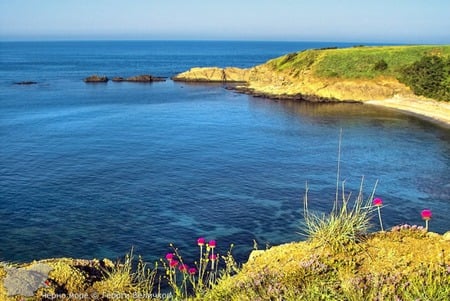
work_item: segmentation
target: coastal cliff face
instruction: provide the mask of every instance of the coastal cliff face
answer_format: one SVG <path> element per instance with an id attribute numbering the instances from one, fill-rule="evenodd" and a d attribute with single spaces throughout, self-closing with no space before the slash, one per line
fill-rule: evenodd
<path id="1" fill-rule="evenodd" d="M 198 68 L 193 68 L 188 71 L 179 74 L 172 78 L 174 81 L 193 82 L 247 82 L 249 78 L 249 69 L 244 69 L 232 67 L 225 68 L 211 67 Z"/>
<path id="2" fill-rule="evenodd" d="M 266 66 L 255 67 L 253 75 L 248 82 L 248 89 L 260 93 L 271 95 L 298 95 L 296 94 L 304 95 L 307 99 L 314 96 L 319 98 L 342 101 L 360 101 L 389 98 L 399 94 L 407 96 L 411 96 L 412 94 L 409 88 L 394 78 L 382 77 L 368 80 L 364 79 L 349 79 L 329 78 L 319 77 L 306 71 L 299 74 L 289 71 L 278 71 Z"/>
<path id="3" fill-rule="evenodd" d="M 327 100 L 357 101 L 372 100 L 389 98 L 399 94 L 404 95 L 411 96 L 412 94 L 409 88 L 394 78 L 379 78 L 372 80 L 347 80 L 328 78 L 320 78 L 307 73 L 297 74 L 286 71 L 279 71 L 275 70 L 268 65 L 266 64 L 247 69 L 233 68 L 206 67 L 202 68 L 197 67 L 185 72 L 179 74 L 172 78 L 174 81 L 191 82 L 211 82 L 234 83 L 242 83 L 246 86 L 238 86 L 238 90 L 246 91 L 251 94 L 261 95 L 265 95 L 269 97 L 280 97 L 291 98 L 295 96 L 301 95 L 306 99 L 329 99 Z"/>
<path id="4" fill-rule="evenodd" d="M 438 55 L 446 57 L 450 55 L 450 46 L 398 46 L 394 47 L 359 47 L 340 49 L 328 49 L 308 50 L 283 56 L 269 61 L 261 65 L 249 69 L 229 68 L 193 68 L 172 78 L 177 81 L 212 82 L 245 82 L 245 87 L 240 88 L 249 93 L 290 98 L 296 95 L 302 96 L 306 99 L 325 99 L 343 101 L 351 100 L 356 101 L 379 100 L 387 99 L 397 96 L 412 98 L 416 96 L 409 87 L 398 80 L 400 69 L 418 60 L 425 55 Z"/>
<path id="5" fill-rule="evenodd" d="M 351 80 L 349 79 L 345 80 L 334 78 L 320 78 L 305 72 L 298 74 L 289 70 L 285 71 L 280 71 L 276 70 L 269 65 L 264 64 L 249 69 L 208 67 L 202 68 L 193 68 L 188 71 L 179 74 L 172 78 L 175 81 L 192 82 L 204 82 L 245 83 L 245 87 L 243 86 L 238 87 L 238 90 L 244 90 L 252 94 L 257 94 L 266 95 L 270 97 L 285 96 L 287 99 L 297 95 L 302 95 L 307 99 L 318 98 L 323 99 L 349 101 L 350 100 L 355 101 L 373 100 L 390 98 L 399 94 L 411 97 L 412 93 L 409 88 L 394 78 L 389 78 L 383 77 L 371 80 L 355 79 Z"/>

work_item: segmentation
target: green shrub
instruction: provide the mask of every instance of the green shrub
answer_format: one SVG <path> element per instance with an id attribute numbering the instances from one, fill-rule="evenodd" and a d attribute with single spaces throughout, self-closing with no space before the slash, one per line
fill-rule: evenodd
<path id="1" fill-rule="evenodd" d="M 403 68 L 400 72 L 399 80 L 410 87 L 415 94 L 439 100 L 450 101 L 450 58 L 445 59 L 439 56 L 424 56 L 418 61 L 414 62 L 414 63 Z"/>
<path id="2" fill-rule="evenodd" d="M 383 71 L 387 69 L 388 67 L 388 65 L 384 59 L 383 59 L 379 60 L 379 61 L 375 63 L 374 68 L 375 71 Z"/>

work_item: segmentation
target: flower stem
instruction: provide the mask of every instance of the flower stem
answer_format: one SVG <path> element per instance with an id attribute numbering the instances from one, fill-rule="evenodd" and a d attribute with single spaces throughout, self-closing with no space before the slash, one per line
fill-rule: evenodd
<path id="1" fill-rule="evenodd" d="M 380 206 L 377 207 L 378 211 L 379 221 L 380 223 L 381 231 L 385 231 L 384 230 L 382 222 L 381 213 Z"/>
<path id="2" fill-rule="evenodd" d="M 425 229 L 427 233 L 428 231 L 428 221 L 430 220 L 426 219 L 425 222 L 426 226 Z"/>
<path id="3" fill-rule="evenodd" d="M 200 246 L 200 254 L 199 269 L 199 274 L 200 276 L 202 272 L 202 268 L 203 254 L 203 246 Z"/>

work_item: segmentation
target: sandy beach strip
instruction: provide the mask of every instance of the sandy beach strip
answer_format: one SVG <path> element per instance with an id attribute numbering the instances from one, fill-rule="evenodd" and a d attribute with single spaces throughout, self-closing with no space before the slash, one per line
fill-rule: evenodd
<path id="1" fill-rule="evenodd" d="M 364 101 L 364 104 L 368 104 L 373 105 L 391 108 L 401 111 L 435 123 L 440 125 L 446 128 L 450 129 L 450 102 L 430 100 L 425 100 L 417 98 L 413 98 L 399 97 L 397 96 L 392 98 L 383 100 L 376 100 Z"/>

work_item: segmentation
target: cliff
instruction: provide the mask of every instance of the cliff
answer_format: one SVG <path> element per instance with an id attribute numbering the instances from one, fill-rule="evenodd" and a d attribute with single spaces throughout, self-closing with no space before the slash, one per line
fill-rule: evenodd
<path id="1" fill-rule="evenodd" d="M 196 67 L 191 69 L 188 71 L 184 72 L 177 75 L 172 78 L 174 81 L 195 82 L 247 82 L 249 79 L 249 70 L 245 69 L 230 67 L 226 68 L 210 67 L 200 68 Z"/>

